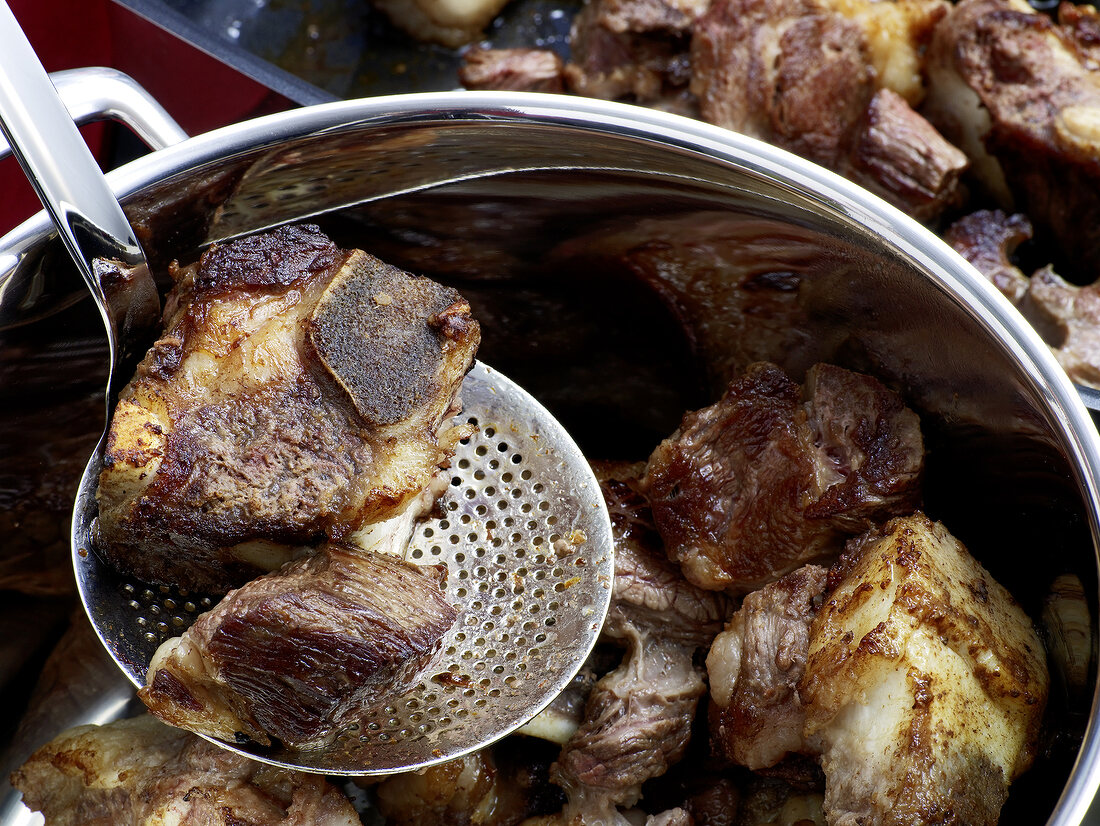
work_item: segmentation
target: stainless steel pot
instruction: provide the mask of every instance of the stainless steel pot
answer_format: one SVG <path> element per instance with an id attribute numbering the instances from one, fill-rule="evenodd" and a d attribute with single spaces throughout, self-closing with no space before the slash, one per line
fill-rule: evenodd
<path id="1" fill-rule="evenodd" d="M 482 355 L 539 396 L 570 428 L 590 457 L 640 459 L 677 425 L 681 412 L 712 399 L 729 372 L 748 359 L 769 358 L 797 374 L 818 359 L 876 372 L 922 413 L 929 452 L 926 510 L 956 533 L 1037 619 L 1053 578 L 1069 573 L 1083 581 L 1095 633 L 1100 502 L 1100 439 L 1075 391 L 1038 336 L 989 284 L 930 232 L 852 184 L 785 152 L 723 130 L 662 113 L 585 99 L 509 93 L 442 93 L 339 102 L 269 116 L 183 141 L 125 166 L 108 176 L 156 267 L 194 258 L 207 244 L 289 221 L 315 219 L 341 243 L 360 245 L 395 263 L 457 285 L 470 297 L 486 331 Z M 48 219 L 41 214 L 0 239 L 0 364 L 9 487 L 29 490 L 57 456 L 54 445 L 96 436 L 102 423 L 80 407 L 103 380 L 94 367 L 105 362 L 94 310 L 77 275 L 68 269 Z M 1083 824 L 1100 782 L 1100 734 L 1094 728 L 1097 701 L 1094 656 L 1086 687 L 1054 691 L 1046 755 L 1014 787 L 1001 823 Z M 85 718 L 115 714 L 126 687 L 105 684 L 101 696 L 83 701 Z M 746 290 L 764 296 L 750 311 L 733 307 Z M 679 262 L 672 270 L 638 264 L 668 254 Z M 31 743 L 11 741 L 8 760 L 21 760 Z"/>

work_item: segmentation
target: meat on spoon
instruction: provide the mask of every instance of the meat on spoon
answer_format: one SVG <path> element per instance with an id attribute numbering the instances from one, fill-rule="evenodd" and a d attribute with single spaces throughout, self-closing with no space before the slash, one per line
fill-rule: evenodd
<path id="1" fill-rule="evenodd" d="M 111 426 L 97 497 L 99 506 L 96 548 L 113 566 L 146 582 L 220 593 L 281 565 L 322 539 L 350 540 L 366 526 L 397 517 L 420 496 L 463 433 L 450 426 L 461 381 L 471 364 L 481 334 L 465 300 L 455 291 L 391 267 L 363 252 L 340 250 L 314 226 L 286 227 L 210 249 L 197 264 L 175 271 L 176 286 L 167 303 L 165 328 L 122 393 Z"/>

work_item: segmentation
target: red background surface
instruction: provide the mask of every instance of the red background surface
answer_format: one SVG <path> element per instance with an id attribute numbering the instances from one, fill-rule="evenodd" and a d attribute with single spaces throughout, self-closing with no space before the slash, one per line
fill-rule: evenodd
<path id="1" fill-rule="evenodd" d="M 129 74 L 150 91 L 190 135 L 292 106 L 287 100 L 110 0 L 7 0 L 48 72 L 88 66 L 110 66 Z M 0 236 L 42 208 L 14 158 L 0 160 Z M 91 124 L 81 129 L 101 164 L 108 167 L 112 159 L 112 132 L 101 124 Z"/>

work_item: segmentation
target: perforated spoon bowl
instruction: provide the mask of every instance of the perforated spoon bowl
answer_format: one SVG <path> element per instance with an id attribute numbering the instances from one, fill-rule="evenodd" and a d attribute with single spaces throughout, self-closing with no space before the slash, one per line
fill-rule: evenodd
<path id="1" fill-rule="evenodd" d="M 460 610 L 459 619 L 409 691 L 378 701 L 324 747 L 308 752 L 213 742 L 277 766 L 333 774 L 380 774 L 427 766 L 469 753 L 520 727 L 553 700 L 577 672 L 596 641 L 609 605 L 614 568 L 609 517 L 594 476 L 578 446 L 542 405 L 505 377 L 479 362 L 463 384 L 464 418 L 479 425 L 476 435 L 461 445 L 453 461 L 451 483 L 434 517 L 420 524 L 406 555 L 409 562 L 447 565 L 446 597 Z M 7 5 L 0 3 L 0 126 L 52 219 L 97 304 L 107 332 L 111 360 L 106 400 L 109 413 L 116 391 L 127 378 L 119 375 L 120 356 L 136 343 L 128 340 L 128 328 L 115 322 L 128 309 L 110 306 L 99 274 L 113 268 L 139 274 L 149 271 L 144 253 L 122 209 Z M 135 581 L 104 564 L 93 550 L 92 534 L 106 430 L 81 478 L 73 513 L 72 544 L 77 584 L 88 617 L 112 657 L 136 685 L 143 685 L 152 655 L 163 641 L 182 632 L 217 599 Z"/>

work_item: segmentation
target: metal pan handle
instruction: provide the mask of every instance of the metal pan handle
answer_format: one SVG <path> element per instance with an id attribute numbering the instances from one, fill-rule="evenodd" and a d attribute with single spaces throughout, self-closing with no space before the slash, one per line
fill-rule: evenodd
<path id="1" fill-rule="evenodd" d="M 49 77 L 75 123 L 81 125 L 106 120 L 114 120 L 128 127 L 152 150 L 162 149 L 187 139 L 188 135 L 163 107 L 139 84 L 128 75 L 115 69 L 104 67 L 87 67 L 51 73 Z M 0 134 L 0 160 L 11 154 L 11 148 Z"/>

